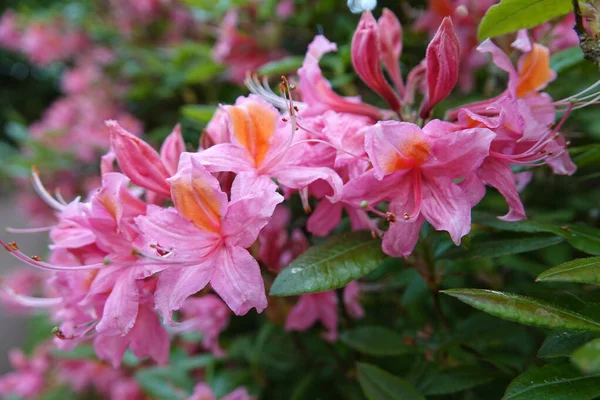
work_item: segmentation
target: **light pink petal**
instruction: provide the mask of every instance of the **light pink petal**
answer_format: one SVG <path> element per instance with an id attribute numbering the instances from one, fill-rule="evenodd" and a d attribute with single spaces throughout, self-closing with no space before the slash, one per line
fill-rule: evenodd
<path id="1" fill-rule="evenodd" d="M 509 210 L 507 214 L 498 218 L 504 221 L 518 221 L 526 218 L 525 211 L 517 190 L 515 177 L 508 163 L 496 159 L 492 157 L 488 157 L 482 165 L 478 173 L 482 180 L 491 186 L 497 189 L 506 200 Z"/>
<path id="2" fill-rule="evenodd" d="M 332 195 L 327 197 L 336 202 L 340 198 L 343 185 L 342 181 L 338 174 L 333 169 L 326 167 L 289 166 L 275 168 L 271 173 L 278 181 L 281 185 L 291 189 L 303 189 L 312 183 L 321 179 L 327 182 L 330 186 L 332 190 Z"/>
<path id="3" fill-rule="evenodd" d="M 398 191 L 396 185 L 405 179 L 406 175 L 405 171 L 399 171 L 387 176 L 382 180 L 376 178 L 375 169 L 370 169 L 363 174 L 357 177 L 352 179 L 344 185 L 342 196 L 343 201 L 356 207 L 361 207 L 362 203 L 366 201 L 368 207 L 376 207 L 381 201 L 390 200 L 395 196 Z"/>
<path id="4" fill-rule="evenodd" d="M 199 383 L 194 387 L 194 391 L 191 397 L 188 398 L 188 400 L 217 400 L 216 396 L 213 394 L 212 390 L 207 384 L 203 383 Z"/>
<path id="5" fill-rule="evenodd" d="M 493 43 L 491 39 L 487 39 L 477 47 L 477 51 L 484 53 L 490 53 L 493 61 L 496 66 L 505 71 L 509 74 L 509 90 L 511 94 L 516 94 L 516 86 L 518 82 L 519 78 L 518 73 L 509 57 L 497 46 Z"/>
<path id="6" fill-rule="evenodd" d="M 546 145 L 546 150 L 550 152 L 551 151 L 555 154 L 561 154 L 560 156 L 549 161 L 548 162 L 554 173 L 560 175 L 572 175 L 576 172 L 577 168 L 576 164 L 572 160 L 569 154 L 566 150 L 566 146 L 564 137 L 559 136 L 556 140 L 547 146 Z"/>
<path id="7" fill-rule="evenodd" d="M 129 343 L 128 336 L 110 336 L 98 334 L 94 340 L 94 350 L 99 359 L 109 362 L 114 368 L 118 368 Z"/>
<path id="8" fill-rule="evenodd" d="M 172 266 L 161 273 L 158 280 L 155 296 L 156 307 L 167 324 L 172 324 L 172 311 L 180 309 L 187 298 L 195 294 L 204 288 L 210 280 L 218 260 L 215 256 L 202 258 L 196 265 L 179 267 Z"/>
<path id="9" fill-rule="evenodd" d="M 106 301 L 102 317 L 95 329 L 99 332 L 108 335 L 125 335 L 135 324 L 138 312 L 138 308 L 139 296 L 135 280 L 125 271 L 118 278 L 116 283 Z"/>
<path id="10" fill-rule="evenodd" d="M 418 240 L 421 227 L 424 221 L 424 216 L 420 213 L 417 215 L 412 215 L 415 207 L 414 200 L 414 188 L 412 180 L 406 179 L 397 186 L 398 196 L 389 204 L 389 211 L 397 216 L 396 221 L 391 223 L 388 230 L 383 237 L 382 248 L 385 253 L 393 257 L 408 257 L 412 252 Z M 406 214 L 409 214 L 411 218 L 407 221 L 402 217 Z"/>
<path id="11" fill-rule="evenodd" d="M 272 180 L 265 176 L 258 177 L 252 173 L 239 173 L 235 179 L 232 186 L 231 194 L 232 200 L 229 204 L 228 210 L 223 220 L 222 233 L 226 240 L 227 245 L 231 246 L 250 247 L 256 240 L 260 231 L 269 221 L 277 205 L 283 201 L 283 197 L 276 192 L 277 186 Z"/>
<path id="12" fill-rule="evenodd" d="M 343 207 L 343 202 L 332 203 L 326 199 L 322 199 L 308 218 L 306 227 L 309 232 L 317 236 L 325 236 L 338 226 L 341 220 Z"/>
<path id="13" fill-rule="evenodd" d="M 255 308 L 258 313 L 262 312 L 266 308 L 267 304 L 264 285 L 259 266 L 256 260 L 252 257 L 248 251 L 239 247 L 223 248 L 217 256 L 217 263 L 210 282 L 213 288 L 236 315 L 245 315 L 251 308 Z"/>
<path id="14" fill-rule="evenodd" d="M 220 172 L 225 171 L 238 172 L 250 170 L 253 168 L 252 161 L 246 149 L 231 143 L 221 143 L 213 146 L 199 152 L 197 156 L 199 162 L 212 172 Z"/>
<path id="15" fill-rule="evenodd" d="M 517 38 L 511 43 L 511 47 L 519 50 L 524 53 L 529 53 L 532 49 L 532 45 L 531 40 L 526 29 L 522 29 L 518 31 Z"/>
<path id="16" fill-rule="evenodd" d="M 146 305 L 140 307 L 137 322 L 129 334 L 130 338 L 130 347 L 133 353 L 138 357 L 150 356 L 158 365 L 163 365 L 167 363 L 169 356 L 170 343 L 168 334 L 158 317 L 153 310 Z"/>
<path id="17" fill-rule="evenodd" d="M 319 318 L 321 322 L 328 330 L 324 335 L 325 339 L 332 342 L 336 341 L 338 337 L 337 324 L 338 326 L 338 317 L 337 296 L 335 291 L 331 291 L 317 294 L 319 301 L 318 306 Z"/>
<path id="18" fill-rule="evenodd" d="M 425 173 L 434 176 L 441 174 L 455 179 L 465 177 L 477 169 L 488 155 L 491 143 L 495 136 L 494 132 L 486 128 L 474 128 L 448 133 L 432 141 L 431 150 L 433 157 L 429 158 L 422 167 Z M 426 126 L 424 130 L 427 134 L 428 130 Z"/>
<path id="19" fill-rule="evenodd" d="M 343 296 L 344 306 L 347 312 L 352 318 L 359 319 L 363 318 L 365 314 L 364 310 L 360 303 L 360 296 L 361 290 L 359 285 L 357 281 L 352 281 L 344 288 L 343 292 Z"/>
<path id="20" fill-rule="evenodd" d="M 286 319 L 285 328 L 286 331 L 304 331 L 311 327 L 319 318 L 318 308 L 319 306 L 317 298 L 313 295 L 309 294 L 300 296 L 297 303 L 290 311 Z"/>
<path id="21" fill-rule="evenodd" d="M 452 179 L 441 176 L 433 178 L 429 177 L 423 180 L 423 187 L 422 214 L 432 225 L 435 229 L 448 231 L 455 244 L 459 245 L 463 236 L 469 233 L 471 222 L 471 205 L 468 197 L 459 186 L 453 183 Z"/>
<path id="22" fill-rule="evenodd" d="M 221 400 L 252 400 L 252 397 L 250 396 L 245 388 L 239 388 L 234 391 L 221 398 Z M 210 399 L 205 399 L 208 400 Z"/>
<path id="23" fill-rule="evenodd" d="M 462 181 L 458 184 L 468 198 L 471 205 L 473 207 L 479 203 L 485 195 L 486 191 L 485 185 L 480 177 L 475 173 L 471 173 Z"/>
<path id="24" fill-rule="evenodd" d="M 399 61 L 402 50 L 402 27 L 399 20 L 393 12 L 385 7 L 381 16 L 378 20 L 378 24 L 381 37 L 381 55 L 382 61 L 397 90 L 403 95 L 404 90 Z"/>

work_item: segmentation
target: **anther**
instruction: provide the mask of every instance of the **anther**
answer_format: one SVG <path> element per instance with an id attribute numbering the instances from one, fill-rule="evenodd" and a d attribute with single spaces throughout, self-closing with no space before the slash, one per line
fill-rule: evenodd
<path id="1" fill-rule="evenodd" d="M 363 200 L 362 202 L 361 200 L 360 207 L 360 208 L 364 209 L 368 207 L 368 202 L 367 200 Z"/>
<path id="2" fill-rule="evenodd" d="M 35 261 L 41 262 L 42 260 L 39 256 L 33 255 L 35 256 L 31 256 L 30 258 Z"/>
<path id="3" fill-rule="evenodd" d="M 7 244 L 9 252 L 10 251 L 19 251 L 19 247 L 17 246 L 16 242 L 10 242 Z"/>
<path id="4" fill-rule="evenodd" d="M 565 147 L 569 147 L 571 144 L 571 142 L 570 141 L 566 141 L 565 143 Z"/>
<path id="5" fill-rule="evenodd" d="M 394 213 L 388 212 L 386 214 L 387 218 L 387 222 L 388 221 L 392 223 L 396 222 L 396 215 Z"/>
<path id="6" fill-rule="evenodd" d="M 290 83 L 289 86 L 289 90 L 295 90 L 296 88 L 296 86 L 292 83 Z"/>
<path id="7" fill-rule="evenodd" d="M 288 122 L 288 119 L 284 118 L 282 118 L 283 123 L 284 122 Z"/>
<path id="8" fill-rule="evenodd" d="M 544 149 L 543 149 L 541 151 L 540 149 L 540 154 L 544 154 L 548 151 Z"/>
<path id="9" fill-rule="evenodd" d="M 405 221 L 408 221 L 410 219 L 410 215 L 408 213 L 404 213 L 403 217 Z"/>
<path id="10" fill-rule="evenodd" d="M 554 153 L 551 151 L 547 153 L 549 156 L 552 156 Z"/>

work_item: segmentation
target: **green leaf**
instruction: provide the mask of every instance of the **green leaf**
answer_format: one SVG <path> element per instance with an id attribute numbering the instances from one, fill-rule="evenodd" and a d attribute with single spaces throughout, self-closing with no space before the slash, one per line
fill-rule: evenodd
<path id="1" fill-rule="evenodd" d="M 444 371 L 430 375 L 426 378 L 425 382 L 419 385 L 419 389 L 426 395 L 433 396 L 449 394 L 464 391 L 489 382 L 497 377 L 497 373 L 480 366 L 464 366 L 449 369 Z"/>
<path id="2" fill-rule="evenodd" d="M 578 370 L 569 364 L 550 364 L 540 368 L 536 367 L 532 368 L 515 378 L 510 384 L 506 390 L 503 400 L 582 400 L 593 399 L 600 395 L 600 375 L 596 375 L 582 376 Z"/>
<path id="3" fill-rule="evenodd" d="M 360 278 L 376 268 L 385 257 L 381 249 L 381 241 L 373 238 L 369 232 L 361 231 L 335 235 L 322 244 L 314 246 L 297 258 L 277 276 L 270 290 L 270 294 L 274 296 L 287 296 L 326 291 L 342 287 L 354 280 Z"/>
<path id="4" fill-rule="evenodd" d="M 213 79 L 225 69 L 222 65 L 216 64 L 206 60 L 203 60 L 193 67 L 188 70 L 185 74 L 185 81 L 190 84 L 194 84 L 207 82 Z"/>
<path id="5" fill-rule="evenodd" d="M 578 259 L 567 262 L 547 270 L 542 273 L 537 277 L 536 281 L 553 281 L 572 282 L 585 283 L 600 284 L 600 257 L 590 257 L 588 258 Z"/>
<path id="6" fill-rule="evenodd" d="M 546 22 L 552 19 L 566 14 L 572 11 L 572 4 L 570 0 L 503 0 L 498 4 L 491 7 L 483 18 L 479 26 L 478 33 L 478 39 L 483 40 L 490 37 L 498 36 L 526 28 L 531 28 Z"/>
<path id="7" fill-rule="evenodd" d="M 584 60 L 584 56 L 580 46 L 576 46 L 559 52 L 552 55 L 550 59 L 550 68 L 559 73 L 567 69 L 576 65 Z"/>
<path id="8" fill-rule="evenodd" d="M 365 363 L 357 363 L 358 373 L 358 379 L 364 393 L 369 400 L 426 400 L 410 383 L 391 374 L 373 365 Z"/>
<path id="9" fill-rule="evenodd" d="M 537 356 L 541 358 L 546 358 L 569 357 L 573 351 L 574 351 L 582 345 L 597 337 L 599 335 L 592 332 L 582 331 L 567 331 L 562 330 L 558 331 L 552 331 L 546 338 L 538 351 Z"/>
<path id="10" fill-rule="evenodd" d="M 410 353 L 417 349 L 413 346 L 408 346 L 404 341 L 401 335 L 387 328 L 376 326 L 365 326 L 344 332 L 340 335 L 340 340 L 350 347 L 362 353 L 374 356 L 395 356 Z"/>
<path id="11" fill-rule="evenodd" d="M 551 235 L 537 235 L 519 238 L 503 239 L 494 239 L 484 238 L 487 240 L 482 240 L 482 238 L 475 238 L 478 240 L 473 240 L 471 247 L 467 249 L 463 247 L 453 247 L 441 254 L 439 258 L 444 259 L 459 260 L 463 260 L 479 258 L 487 258 L 496 257 L 527 252 L 540 249 L 557 244 L 565 240 L 564 238 Z"/>
<path id="12" fill-rule="evenodd" d="M 571 359 L 574 364 L 586 374 L 600 374 L 600 339 L 595 339 L 578 348 L 572 355 Z"/>
<path id="13" fill-rule="evenodd" d="M 181 112 L 184 117 L 204 125 L 210 121 L 214 114 L 216 110 L 216 106 L 204 105 L 187 105 L 180 108 Z"/>
<path id="14" fill-rule="evenodd" d="M 285 74 L 291 72 L 296 72 L 302 65 L 304 58 L 303 56 L 290 56 L 282 59 L 269 62 L 260 67 L 258 71 L 258 75 L 262 76 L 269 75 L 280 75 Z"/>
<path id="15" fill-rule="evenodd" d="M 519 295 L 481 289 L 448 289 L 441 292 L 454 297 L 474 307 L 497 317 L 528 325 L 558 329 L 600 331 L 600 323 L 587 317 L 569 310 L 563 309 L 549 303 Z"/>
<path id="16" fill-rule="evenodd" d="M 517 232 L 540 233 L 551 233 L 567 240 L 571 246 L 584 252 L 594 255 L 600 255 L 600 230 L 592 227 L 572 224 L 559 225 L 531 220 L 527 220 L 515 222 L 506 222 L 499 220 L 492 215 L 485 213 L 473 212 L 473 222 L 501 230 Z"/>

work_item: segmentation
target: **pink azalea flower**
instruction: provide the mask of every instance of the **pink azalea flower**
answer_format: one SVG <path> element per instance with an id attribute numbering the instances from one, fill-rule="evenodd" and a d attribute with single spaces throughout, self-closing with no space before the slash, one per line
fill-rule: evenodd
<path id="1" fill-rule="evenodd" d="M 11 50 L 15 51 L 20 49 L 21 45 L 21 39 L 22 35 L 18 28 L 17 23 L 17 16 L 11 9 L 5 11 L 0 20 L 0 45 L 5 48 Z"/>
<path id="2" fill-rule="evenodd" d="M 214 394 L 210 387 L 204 383 L 198 383 L 195 387 L 192 396 L 187 399 L 190 400 L 217 400 L 217 398 Z M 246 389 L 242 387 L 237 389 L 230 393 L 220 398 L 220 400 L 252 400 L 252 398 L 248 393 Z"/>
<path id="3" fill-rule="evenodd" d="M 17 396 L 29 399 L 34 399 L 41 395 L 46 386 L 46 381 L 45 376 L 50 367 L 49 360 L 46 350 L 42 348 L 38 348 L 32 358 L 28 360 L 24 353 L 19 349 L 12 349 L 9 353 L 9 359 L 11 364 L 15 371 L 7 374 L 0 377 L 0 395 L 5 396 Z"/>
<path id="4" fill-rule="evenodd" d="M 246 249 L 253 244 L 262 228 L 266 225 L 276 206 L 284 199 L 275 192 L 276 186 L 272 181 L 242 171 L 233 182 L 230 201 L 225 193 L 220 190 L 218 181 L 204 168 L 193 154 L 183 152 L 177 173 L 168 180 L 171 187 L 171 194 L 175 207 L 166 209 L 150 206 L 147 215 L 136 219 L 137 224 L 147 237 L 162 248 L 168 249 L 169 257 L 162 257 L 167 268 L 160 274 L 156 294 L 157 308 L 167 322 L 171 322 L 171 312 L 182 307 L 187 298 L 201 290 L 210 282 L 212 287 L 237 315 L 243 315 L 253 308 L 260 312 L 266 307 L 267 303 L 259 267 L 256 261 Z"/>
<path id="5" fill-rule="evenodd" d="M 418 239 L 420 227 L 426 219 L 435 229 L 448 231 L 455 244 L 460 244 L 461 237 L 470 232 L 470 210 L 472 206 L 471 196 L 453 181 L 468 177 L 476 170 L 487 156 L 494 134 L 490 129 L 479 128 L 456 131 L 454 125 L 436 120 L 430 122 L 422 129 L 413 124 L 393 121 L 379 122 L 366 130 L 365 147 L 374 168 L 345 185 L 343 199 L 357 206 L 367 205 L 368 210 L 384 200 L 391 200 L 389 207 L 391 224 L 383 239 L 383 251 L 392 256 L 408 256 L 412 251 Z"/>
<path id="6" fill-rule="evenodd" d="M 225 109 L 228 114 L 230 127 L 230 143 L 217 144 L 193 156 L 211 172 L 229 171 L 238 173 L 244 171 L 261 176 L 266 176 L 277 179 L 280 185 L 289 189 L 303 189 L 314 182 L 322 180 L 328 183 L 332 191 L 332 198 L 337 197 L 342 186 L 342 181 L 336 172 L 327 167 L 306 165 L 302 156 L 308 143 L 294 143 L 294 130 L 293 125 L 282 122 L 276 109 L 257 96 L 252 95 L 247 98 L 239 98 L 234 106 L 226 106 Z"/>
<path id="7" fill-rule="evenodd" d="M 327 292 L 317 293 L 301 295 L 297 303 L 291 310 L 287 317 L 285 328 L 288 331 L 304 331 L 308 329 L 316 323 L 320 321 L 327 331 L 323 336 L 328 341 L 336 341 L 338 337 L 337 324 L 338 326 L 338 300 L 335 291 L 329 291 Z M 358 300 L 360 289 L 357 282 L 352 282 L 344 288 L 343 298 L 345 307 L 348 313 L 352 318 L 363 318 L 364 312 Z"/>
<path id="8" fill-rule="evenodd" d="M 229 323 L 230 311 L 227 307 L 217 296 L 211 294 L 207 294 L 201 297 L 188 298 L 185 302 L 181 309 L 183 322 L 177 326 L 178 331 L 193 331 L 202 333 L 202 343 L 203 347 L 210 350 L 217 356 L 223 355 L 223 351 L 219 345 L 218 338 L 220 334 L 226 327 Z"/>

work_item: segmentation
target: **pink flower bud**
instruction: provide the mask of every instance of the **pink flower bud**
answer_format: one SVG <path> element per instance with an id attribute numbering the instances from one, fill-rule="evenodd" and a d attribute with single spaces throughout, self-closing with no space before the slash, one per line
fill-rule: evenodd
<path id="1" fill-rule="evenodd" d="M 384 7 L 383 13 L 378 22 L 381 44 L 381 59 L 398 92 L 403 95 L 404 88 L 400 69 L 399 60 L 402 50 L 402 28 L 399 21 L 393 12 Z"/>
<path id="2" fill-rule="evenodd" d="M 128 132 L 115 121 L 106 121 L 106 124 L 110 131 L 111 141 L 111 145 L 116 156 L 119 166 L 125 175 L 130 178 L 133 183 L 143 188 L 150 190 L 168 197 L 170 197 L 170 187 L 166 180 L 170 176 L 163 164 L 157 152 L 149 145 L 140 139 Z"/>
<path id="3" fill-rule="evenodd" d="M 170 135 L 166 138 L 161 147 L 160 152 L 160 157 L 166 169 L 170 176 L 174 175 L 176 173 L 180 156 L 185 150 L 185 144 L 182 136 L 180 124 L 177 124 Z"/>
<path id="4" fill-rule="evenodd" d="M 370 11 L 364 11 L 352 40 L 352 62 L 357 73 L 368 86 L 386 100 L 390 106 L 395 111 L 399 111 L 401 107 L 400 102 L 396 94 L 384 77 L 381 64 L 381 47 L 379 31 L 376 21 Z"/>
<path id="5" fill-rule="evenodd" d="M 445 17 L 428 47 L 426 53 L 426 62 L 427 72 L 426 74 L 428 89 L 426 96 L 421 106 L 420 115 L 423 118 L 428 118 L 434 106 L 450 94 L 456 83 L 459 75 L 460 49 L 459 41 L 455 31 L 450 17 Z"/>

